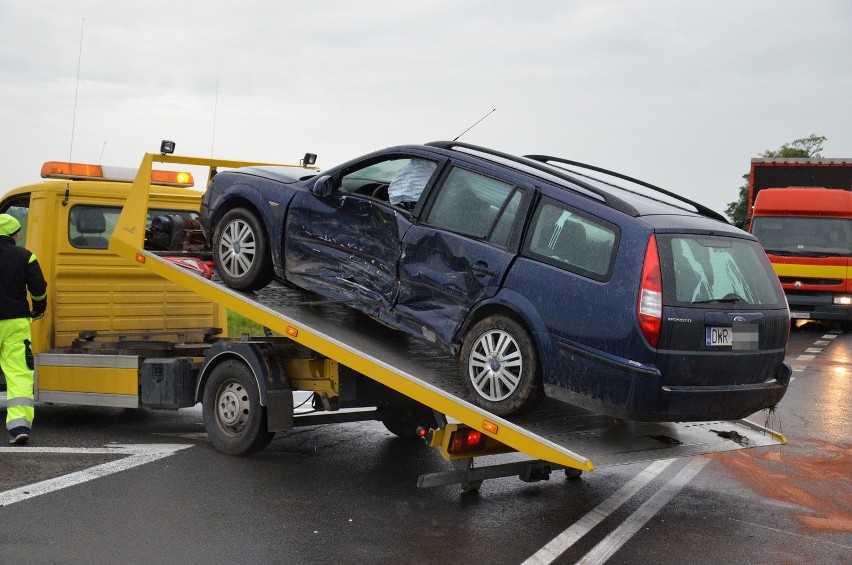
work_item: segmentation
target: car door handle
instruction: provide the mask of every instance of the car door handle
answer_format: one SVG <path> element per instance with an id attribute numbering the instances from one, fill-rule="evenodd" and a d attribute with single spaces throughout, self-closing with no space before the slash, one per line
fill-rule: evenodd
<path id="1" fill-rule="evenodd" d="M 495 275 L 495 271 L 489 268 L 487 263 L 483 261 L 479 261 L 471 266 L 472 270 L 479 273 L 491 276 Z"/>

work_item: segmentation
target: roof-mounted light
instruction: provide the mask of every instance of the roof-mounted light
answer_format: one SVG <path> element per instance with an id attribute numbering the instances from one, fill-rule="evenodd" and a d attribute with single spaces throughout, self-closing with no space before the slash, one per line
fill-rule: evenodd
<path id="1" fill-rule="evenodd" d="M 44 163 L 41 172 L 42 178 L 123 182 L 133 182 L 137 173 L 137 169 L 124 167 L 116 167 L 77 163 L 52 161 Z M 194 187 L 194 180 L 191 173 L 183 171 L 152 170 L 151 177 L 152 184 L 180 187 Z"/>

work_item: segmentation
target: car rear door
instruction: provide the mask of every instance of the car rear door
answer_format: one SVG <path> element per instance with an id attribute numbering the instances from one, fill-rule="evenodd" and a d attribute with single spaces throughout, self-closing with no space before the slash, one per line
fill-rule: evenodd
<path id="1" fill-rule="evenodd" d="M 421 221 L 409 228 L 403 239 L 399 270 L 400 290 L 394 312 L 402 315 L 406 323 L 429 339 L 439 336 L 440 340 L 449 343 L 475 303 L 496 293 L 516 253 L 520 228 L 534 190 L 496 179 L 485 174 L 459 167 L 452 167 L 431 193 Z"/>

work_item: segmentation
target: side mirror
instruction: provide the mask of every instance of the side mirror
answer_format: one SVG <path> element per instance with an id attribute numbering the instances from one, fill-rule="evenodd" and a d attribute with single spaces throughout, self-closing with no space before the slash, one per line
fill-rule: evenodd
<path id="1" fill-rule="evenodd" d="M 332 177 L 329 175 L 323 175 L 318 178 L 312 186 L 310 190 L 311 193 L 319 197 L 327 197 L 334 191 L 334 185 Z"/>

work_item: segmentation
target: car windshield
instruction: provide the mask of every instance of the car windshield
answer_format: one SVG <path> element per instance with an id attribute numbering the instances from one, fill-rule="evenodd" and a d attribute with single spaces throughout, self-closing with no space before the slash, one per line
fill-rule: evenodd
<path id="1" fill-rule="evenodd" d="M 735 238 L 692 236 L 667 236 L 658 238 L 663 279 L 664 301 L 686 306 L 705 305 L 716 308 L 777 307 L 784 306 L 784 299 L 780 284 L 765 254 L 757 242 Z"/>
<path id="2" fill-rule="evenodd" d="M 783 256 L 825 257 L 830 256 L 852 256 L 852 220 L 843 218 L 787 217 L 777 217 L 768 216 L 754 218 L 751 231 L 760 241 L 767 253 Z"/>

